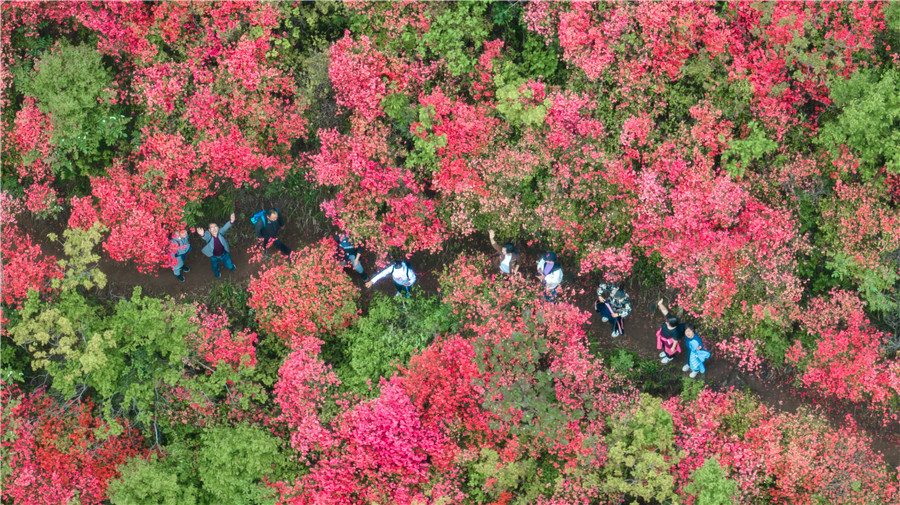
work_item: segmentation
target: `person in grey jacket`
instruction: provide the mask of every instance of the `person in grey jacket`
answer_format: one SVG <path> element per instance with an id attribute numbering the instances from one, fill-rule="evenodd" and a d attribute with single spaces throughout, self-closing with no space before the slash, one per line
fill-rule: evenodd
<path id="1" fill-rule="evenodd" d="M 234 271 L 236 269 L 229 255 L 230 247 L 224 235 L 230 228 L 235 220 L 235 214 L 231 213 L 229 222 L 220 229 L 216 223 L 210 223 L 208 232 L 201 228 L 197 228 L 196 231 L 203 239 L 206 243 L 201 252 L 210 258 L 212 269 L 216 278 L 221 278 L 219 263 L 224 263 L 225 268 Z"/>

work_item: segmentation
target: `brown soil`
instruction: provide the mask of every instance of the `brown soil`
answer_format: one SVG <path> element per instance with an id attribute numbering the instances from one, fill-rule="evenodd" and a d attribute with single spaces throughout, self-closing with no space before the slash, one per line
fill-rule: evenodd
<path id="1" fill-rule="evenodd" d="M 732 388 L 751 391 L 766 405 L 778 411 L 794 413 L 801 407 L 810 409 L 829 420 L 833 426 L 840 426 L 847 415 L 852 416 L 862 430 L 872 437 L 874 450 L 881 453 L 887 463 L 893 467 L 900 467 L 900 426 L 881 427 L 864 406 L 822 399 L 793 388 L 788 380 L 770 369 L 757 376 L 740 371 L 733 361 L 717 356 L 714 350 L 713 355 L 706 363 L 707 374 L 702 378 L 711 389 L 723 391 Z M 222 279 L 215 279 L 208 260 L 200 251 L 202 240 L 195 234 L 190 235 L 193 249 L 185 262 L 192 270 L 185 274 L 186 282 L 179 282 L 169 269 L 155 274 L 142 274 L 132 265 L 115 262 L 104 254 L 99 267 L 109 278 L 105 294 L 111 298 L 129 297 L 134 287 L 141 286 L 145 295 L 205 300 L 214 283 L 229 281 L 246 288 L 252 275 L 259 271 L 260 264 L 248 264 L 248 250 L 257 242 L 247 219 L 239 217 L 235 226 L 228 234 L 232 247 L 231 255 L 237 270 L 232 272 L 222 268 Z M 641 359 L 658 360 L 655 333 L 662 321 L 662 317 L 655 307 L 658 298 L 665 294 L 641 287 L 634 281 L 625 287 L 631 297 L 633 310 L 625 322 L 625 335 L 613 340 L 610 335 L 610 325 L 593 316 L 588 331 L 592 351 L 596 354 L 623 349 L 637 354 Z M 434 255 L 419 253 L 410 258 L 418 275 L 416 291 L 431 295 L 437 294 L 437 279 L 444 265 L 448 264 L 461 251 L 484 254 L 494 253 L 485 237 L 478 237 L 463 244 L 455 244 L 457 251 L 447 251 Z M 283 242 L 296 250 L 316 241 L 330 232 L 327 227 L 305 220 L 302 226 L 288 221 L 282 233 Z M 595 288 L 583 279 L 574 279 L 567 275 L 566 282 L 577 290 L 584 289 L 584 293 L 567 300 L 586 310 L 592 310 Z M 686 359 L 684 353 L 667 365 L 672 385 L 667 394 L 680 394 L 680 378 L 688 375 L 681 371 Z M 20 222 L 24 229 L 33 231 L 35 237 L 44 237 L 49 230 L 58 231 L 64 223 Z M 519 254 L 521 272 L 532 278 L 531 270 L 540 252 L 535 248 L 527 248 Z M 363 291 L 361 302 L 363 313 L 367 310 L 371 292 L 365 289 L 359 276 L 348 269 L 352 279 Z M 372 288 L 392 296 L 394 292 L 393 284 L 387 280 Z M 58 245 L 45 240 L 42 245 L 45 252 L 59 256 L 61 252 Z M 364 255 L 362 260 L 368 274 L 373 274 L 372 257 Z M 281 261 L 277 252 L 271 247 L 269 261 Z M 704 341 L 711 346 L 712 340 L 704 335 Z"/>

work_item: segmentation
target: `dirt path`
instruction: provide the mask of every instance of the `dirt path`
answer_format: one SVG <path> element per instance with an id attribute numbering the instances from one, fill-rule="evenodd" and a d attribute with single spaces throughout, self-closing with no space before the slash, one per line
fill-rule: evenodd
<path id="1" fill-rule="evenodd" d="M 240 217 L 228 235 L 232 245 L 231 255 L 237 270 L 233 272 L 222 269 L 222 279 L 215 279 L 207 258 L 200 251 L 203 241 L 195 234 L 190 235 L 193 249 L 185 262 L 192 270 L 185 274 L 186 282 L 179 282 L 169 269 L 153 274 L 142 274 L 131 265 L 115 262 L 103 253 L 100 268 L 108 277 L 107 295 L 112 299 L 131 296 L 134 286 L 141 286 L 145 295 L 154 296 L 170 295 L 176 298 L 204 301 L 216 283 L 230 282 L 246 289 L 250 279 L 261 267 L 260 263 L 248 264 L 248 250 L 256 241 L 249 223 L 243 226 Z M 775 410 L 794 413 L 801 407 L 810 408 L 830 421 L 833 426 L 840 426 L 847 415 L 853 416 L 859 427 L 872 437 L 874 450 L 881 453 L 887 463 L 893 467 L 900 467 L 900 426 L 884 428 L 868 417 L 865 407 L 827 400 L 795 390 L 787 380 L 770 371 L 763 378 L 741 372 L 733 362 L 713 354 L 706 364 L 707 372 L 704 380 L 713 390 L 742 389 L 751 391 L 766 405 Z M 627 350 L 646 360 L 659 360 L 655 334 L 662 321 L 662 315 L 654 308 L 659 295 L 632 285 L 626 287 L 631 297 L 633 309 L 626 321 L 626 335 L 616 339 L 610 338 L 610 326 L 593 316 L 588 331 L 592 352 Z M 417 270 L 417 290 L 428 295 L 437 295 L 437 278 L 443 268 L 457 253 L 445 252 L 437 255 L 417 254 L 411 259 Z M 282 234 L 284 243 L 297 250 L 327 235 L 326 226 L 298 225 L 289 221 Z M 580 278 L 569 283 L 586 292 L 568 300 L 587 311 L 593 307 L 595 287 Z M 677 388 L 686 358 L 683 352 L 675 361 L 664 366 L 672 385 L 669 395 L 679 394 Z M 468 253 L 494 254 L 486 238 L 477 237 L 458 248 Z M 532 277 L 531 268 L 538 256 L 538 248 L 520 252 L 521 271 Z M 365 289 L 360 278 L 354 274 L 350 277 L 362 290 L 361 307 L 366 312 L 372 292 Z M 35 223 L 35 237 L 41 237 L 53 228 L 59 228 L 63 223 Z M 390 282 L 382 282 L 374 288 L 391 295 L 394 287 Z M 61 252 L 56 244 L 43 243 L 44 251 L 59 256 Z M 373 273 L 372 256 L 363 255 L 363 262 L 367 272 Z"/>

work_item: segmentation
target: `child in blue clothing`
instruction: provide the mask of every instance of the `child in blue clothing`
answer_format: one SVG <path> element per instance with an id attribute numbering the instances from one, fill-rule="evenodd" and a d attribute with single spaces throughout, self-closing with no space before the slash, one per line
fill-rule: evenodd
<path id="1" fill-rule="evenodd" d="M 683 367 L 684 372 L 691 370 L 690 377 L 695 378 L 698 373 L 705 374 L 705 369 L 704 362 L 711 356 L 710 352 L 706 350 L 700 336 L 696 334 L 694 325 L 688 323 L 685 327 L 686 346 L 688 351 L 688 364 Z"/>

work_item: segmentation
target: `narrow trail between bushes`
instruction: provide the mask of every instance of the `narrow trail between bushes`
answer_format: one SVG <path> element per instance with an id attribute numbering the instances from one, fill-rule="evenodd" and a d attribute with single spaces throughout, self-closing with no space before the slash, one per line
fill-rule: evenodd
<path id="1" fill-rule="evenodd" d="M 863 405 L 827 399 L 793 388 L 791 378 L 765 367 L 757 376 L 741 371 L 732 360 L 718 356 L 711 340 L 700 331 L 713 354 L 706 364 L 707 372 L 703 378 L 709 388 L 720 391 L 732 388 L 751 392 L 765 405 L 777 411 L 793 413 L 806 408 L 824 417 L 834 428 L 843 425 L 849 416 L 872 439 L 872 449 L 882 455 L 886 463 L 894 468 L 900 467 L 900 425 L 883 426 Z M 111 299 L 129 298 L 135 287 L 141 287 L 144 295 L 161 296 L 200 301 L 206 300 L 216 283 L 229 283 L 246 290 L 251 277 L 261 269 L 261 263 L 248 264 L 249 250 L 256 242 L 247 215 L 243 212 L 228 235 L 232 246 L 231 256 L 237 269 L 233 272 L 222 269 L 222 279 L 215 279 L 206 257 L 200 251 L 203 241 L 195 234 L 191 234 L 192 251 L 188 254 L 186 263 L 191 269 L 184 282 L 178 281 L 169 269 L 143 275 L 132 265 L 113 261 L 103 251 L 99 267 L 109 278 L 104 294 Z M 610 354 L 623 350 L 636 354 L 643 360 L 659 361 L 656 346 L 656 331 L 663 320 L 655 305 L 662 292 L 642 287 L 635 278 L 624 285 L 632 300 L 632 313 L 625 321 L 625 335 L 611 339 L 609 325 L 594 315 L 587 330 L 591 352 L 595 355 Z M 410 258 L 418 275 L 416 291 L 431 296 L 438 294 L 438 277 L 444 266 L 460 253 L 495 254 L 486 237 L 476 236 L 465 244 L 456 244 L 456 251 L 436 254 L 419 253 Z M 298 250 L 329 235 L 330 227 L 320 223 L 299 225 L 287 219 L 282 238 L 289 247 Z M 687 359 L 683 352 L 671 363 L 663 366 L 656 394 L 667 398 L 681 393 L 681 377 L 688 376 L 681 370 Z M 577 295 L 560 298 L 592 313 L 595 288 L 585 279 L 567 275 L 564 286 L 575 291 Z M 48 232 L 60 233 L 65 223 L 34 222 L 26 225 L 45 253 L 62 256 L 61 246 L 46 239 Z M 351 274 L 353 281 L 362 291 L 360 306 L 365 315 L 374 289 L 392 296 L 393 284 L 384 281 L 369 291 L 357 275 Z M 529 247 L 519 252 L 520 272 L 533 279 L 532 268 L 540 253 L 540 249 Z M 374 270 L 373 257 L 364 253 L 362 260 L 368 274 Z M 283 261 L 277 253 L 267 261 Z"/>

